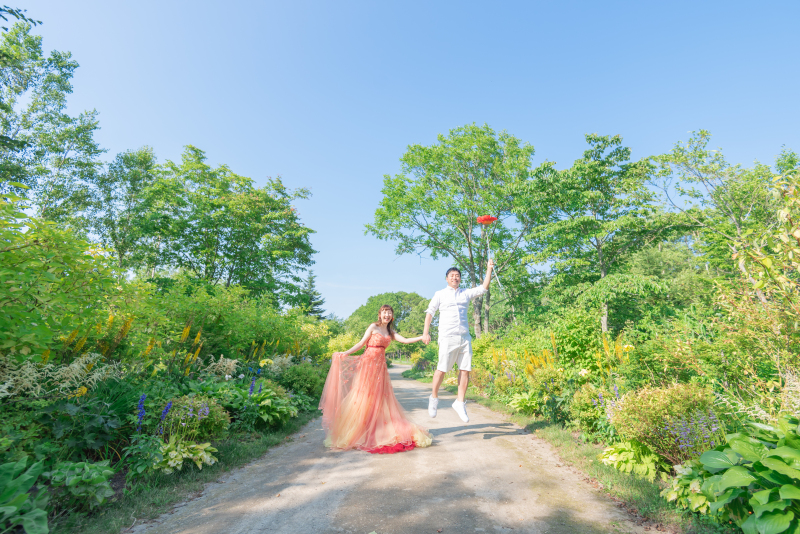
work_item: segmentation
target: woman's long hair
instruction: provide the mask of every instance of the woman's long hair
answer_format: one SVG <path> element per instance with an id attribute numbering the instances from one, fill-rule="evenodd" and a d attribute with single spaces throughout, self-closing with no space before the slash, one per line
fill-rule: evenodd
<path id="1" fill-rule="evenodd" d="M 383 310 L 387 309 L 392 312 L 392 318 L 387 325 L 387 329 L 389 333 L 390 338 L 394 341 L 395 330 L 394 332 L 394 327 L 395 313 L 393 309 L 390 305 L 382 305 L 378 312 L 378 320 L 374 324 L 379 327 L 382 323 L 380 316 Z"/>

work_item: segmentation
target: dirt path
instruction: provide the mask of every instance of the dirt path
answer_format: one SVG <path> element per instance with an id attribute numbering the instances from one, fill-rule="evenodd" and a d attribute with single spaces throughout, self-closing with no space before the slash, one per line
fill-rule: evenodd
<path id="1" fill-rule="evenodd" d="M 429 428 L 435 439 L 432 447 L 394 455 L 372 455 L 358 451 L 332 452 L 322 446 L 324 435 L 319 418 L 305 426 L 291 442 L 273 450 L 258 460 L 206 486 L 202 496 L 183 504 L 154 522 L 136 527 L 133 532 L 151 534 L 328 533 L 391 534 L 501 532 L 548 533 L 577 533 L 640 532 L 624 512 L 582 480 L 581 476 L 562 466 L 548 444 L 478 404 L 467 403 L 471 421 L 464 425 L 450 407 L 454 396 L 442 391 L 438 418 L 430 419 L 426 413 L 429 385 L 401 378 L 402 366 L 390 369 L 396 395 L 413 420 Z"/>

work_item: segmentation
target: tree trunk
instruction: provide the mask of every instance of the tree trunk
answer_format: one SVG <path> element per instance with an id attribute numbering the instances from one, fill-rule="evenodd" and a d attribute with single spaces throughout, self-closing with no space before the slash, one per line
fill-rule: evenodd
<path id="1" fill-rule="evenodd" d="M 481 323 L 482 316 L 481 312 L 482 304 L 482 297 L 478 297 L 472 301 L 473 307 L 472 314 L 473 312 L 473 325 L 474 331 L 476 338 L 480 338 L 481 334 L 482 334 Z"/>
<path id="2" fill-rule="evenodd" d="M 488 291 L 482 296 L 483 314 L 482 320 L 483 326 L 483 332 L 488 334 L 490 330 L 489 326 L 490 312 L 490 291 L 486 290 Z"/>

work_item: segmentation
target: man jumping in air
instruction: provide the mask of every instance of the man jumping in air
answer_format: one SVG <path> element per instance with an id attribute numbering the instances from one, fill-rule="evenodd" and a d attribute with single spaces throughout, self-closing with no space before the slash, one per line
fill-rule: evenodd
<path id="1" fill-rule="evenodd" d="M 469 421 L 465 405 L 465 398 L 471 367 L 472 349 L 467 316 L 469 301 L 484 294 L 489 288 L 494 261 L 489 259 L 486 275 L 482 285 L 469 289 L 460 289 L 461 273 L 458 268 L 452 267 L 446 273 L 447 287 L 435 293 L 427 309 L 423 337 L 424 343 L 429 343 L 431 339 L 429 332 L 431 322 L 435 313 L 439 309 L 439 341 L 438 364 L 433 378 L 432 393 L 429 399 L 428 409 L 430 417 L 436 417 L 438 405 L 438 391 L 446 373 L 457 363 L 459 370 L 459 383 L 457 400 L 451 405 L 464 423 Z"/>

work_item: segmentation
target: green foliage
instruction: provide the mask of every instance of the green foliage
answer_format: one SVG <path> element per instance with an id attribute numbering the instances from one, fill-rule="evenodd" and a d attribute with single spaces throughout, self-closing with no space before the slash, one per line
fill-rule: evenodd
<path id="1" fill-rule="evenodd" d="M 518 393 L 513 395 L 508 405 L 516 411 L 524 415 L 534 415 L 540 412 L 540 406 L 539 399 L 535 391 L 529 391 L 525 393 Z M 500 379 L 505 378 L 502 375 Z"/>
<path id="2" fill-rule="evenodd" d="M 548 162 L 536 169 L 532 168 L 533 147 L 506 132 L 497 133 L 487 125 L 477 126 L 473 124 L 453 129 L 447 136 L 439 134 L 436 144 L 429 146 L 411 145 L 401 159 L 402 173 L 393 177 L 384 175 L 383 198 L 367 231 L 380 239 L 397 241 L 397 254 L 416 253 L 428 250 L 433 258 L 449 257 L 464 273 L 464 282 L 471 287 L 479 285 L 491 250 L 496 262 L 495 271 L 501 275 L 507 269 L 517 266 L 524 255 L 523 240 L 539 222 L 547 217 L 547 204 L 537 201 L 536 179 L 549 172 L 552 164 Z M 488 328 L 489 298 L 488 294 L 475 301 L 473 320 L 478 336 Z M 490 214 L 500 219 L 489 227 L 477 224 L 476 217 Z"/>
<path id="3" fill-rule="evenodd" d="M 54 493 L 54 500 L 60 508 L 80 510 L 92 509 L 105 503 L 114 493 L 110 485 L 110 480 L 115 471 L 109 465 L 109 460 L 95 463 L 83 462 L 59 462 L 48 472 L 44 473 L 43 477 L 49 479 L 51 488 L 64 488 Z"/>
<path id="4" fill-rule="evenodd" d="M 62 345 L 57 335 L 75 330 L 77 335 L 84 336 L 97 324 L 108 297 L 114 297 L 113 274 L 104 257 L 86 242 L 52 224 L 28 217 L 22 210 L 25 205 L 23 199 L 10 194 L 0 201 L 0 240 L 4 244 L 0 251 L 0 306 L 5 311 L 0 317 L 0 356 L 9 355 L 19 361 L 33 358 L 46 360 L 50 353 Z"/>
<path id="5" fill-rule="evenodd" d="M 676 464 L 683 458 L 677 440 L 669 433 L 668 426 L 673 419 L 690 417 L 698 412 L 707 412 L 712 406 L 712 397 L 707 389 L 695 384 L 675 384 L 665 388 L 645 388 L 626 394 L 613 410 L 612 421 L 620 436 L 627 440 L 636 440 L 647 446 L 657 454 Z"/>
<path id="6" fill-rule="evenodd" d="M 305 281 L 305 285 L 301 287 L 297 301 L 301 302 L 300 306 L 306 315 L 314 316 L 322 320 L 324 313 L 323 306 L 325 302 L 315 285 L 316 277 L 311 269 Z"/>
<path id="7" fill-rule="evenodd" d="M 324 386 L 327 370 L 323 367 L 315 366 L 309 363 L 303 363 L 290 367 L 281 375 L 278 381 L 285 388 L 295 393 L 299 393 L 313 397 L 320 397 Z"/>
<path id="8" fill-rule="evenodd" d="M 490 372 L 482 368 L 473 368 L 470 374 L 470 385 L 480 391 L 484 391 L 492 385 L 494 378 Z"/>
<path id="9" fill-rule="evenodd" d="M 17 461 L 0 465 L 0 527 L 6 532 L 17 527 L 21 526 L 26 534 L 45 534 L 49 532 L 46 507 L 49 497 L 48 493 L 40 487 L 34 497 L 30 492 L 38 480 L 44 469 L 42 461 L 36 462 L 26 469 L 28 461 L 26 456 Z"/>
<path id="10" fill-rule="evenodd" d="M 120 438 L 120 428 L 123 424 L 121 414 L 114 410 L 113 406 L 96 398 L 91 398 L 81 402 L 59 401 L 48 406 L 41 410 L 40 421 L 51 431 L 52 435 L 63 447 L 58 457 L 74 459 L 92 451 L 98 455 L 103 453 L 108 444 Z"/>
<path id="11" fill-rule="evenodd" d="M 198 469 L 202 469 L 202 465 L 214 465 L 218 460 L 212 453 L 218 452 L 216 448 L 212 447 L 210 443 L 206 443 L 198 444 L 192 441 L 181 440 L 177 434 L 170 435 L 169 442 L 163 443 L 160 452 L 162 459 L 154 464 L 153 469 L 160 470 L 166 474 L 172 474 L 176 469 L 181 471 L 185 460 L 191 461 L 196 465 Z"/>
<path id="12" fill-rule="evenodd" d="M 670 486 L 661 493 L 669 501 L 675 501 L 678 506 L 715 517 L 719 522 L 734 521 L 747 534 L 764 533 L 795 532 L 800 526 L 800 439 L 798 433 L 800 420 L 794 416 L 782 416 L 775 427 L 749 421 L 744 432 L 726 435 L 726 443 L 704 453 L 700 458 L 676 467 L 677 475 Z"/>
<path id="13" fill-rule="evenodd" d="M 613 439 L 615 434 L 615 428 L 609 424 L 606 412 L 600 400 L 601 396 L 607 399 L 613 399 L 613 393 L 589 383 L 586 383 L 576 390 L 569 404 L 569 421 L 582 432 L 584 436 L 590 439 L 602 438 L 607 439 Z"/>
<path id="14" fill-rule="evenodd" d="M 220 404 L 212 397 L 208 395 L 198 394 L 183 396 L 172 400 L 172 408 L 163 422 L 164 434 L 168 436 L 177 430 L 185 438 L 193 440 L 203 440 L 224 437 L 230 425 L 230 416 Z"/>
<path id="15" fill-rule="evenodd" d="M 355 342 L 344 348 L 346 350 L 353 346 L 363 335 L 367 328 L 378 319 L 378 313 L 382 304 L 391 305 L 394 311 L 394 327 L 396 331 L 408 337 L 414 337 L 422 334 L 424 328 L 425 312 L 430 300 L 415 293 L 395 292 L 393 293 L 384 293 L 369 297 L 366 303 L 358 308 L 346 319 L 344 324 L 347 332 L 355 336 Z M 424 344 L 420 343 L 410 345 L 400 345 L 403 351 L 424 349 Z M 393 343 L 387 349 L 387 353 L 399 349 L 398 343 Z M 433 337 L 436 331 L 432 330 Z"/>
<path id="16" fill-rule="evenodd" d="M 138 433 L 132 437 L 130 445 L 124 449 L 124 454 L 123 458 L 128 468 L 126 475 L 127 480 L 132 480 L 143 475 L 155 465 L 160 463 L 163 459 L 161 451 L 163 441 L 156 435 Z"/>
<path id="17" fill-rule="evenodd" d="M 669 464 L 643 444 L 635 440 L 630 440 L 612 445 L 604 450 L 598 458 L 604 465 L 609 465 L 622 472 L 634 474 L 651 482 L 655 480 L 656 475 L 660 474 L 662 479 L 666 479 L 666 473 L 670 468 Z"/>

